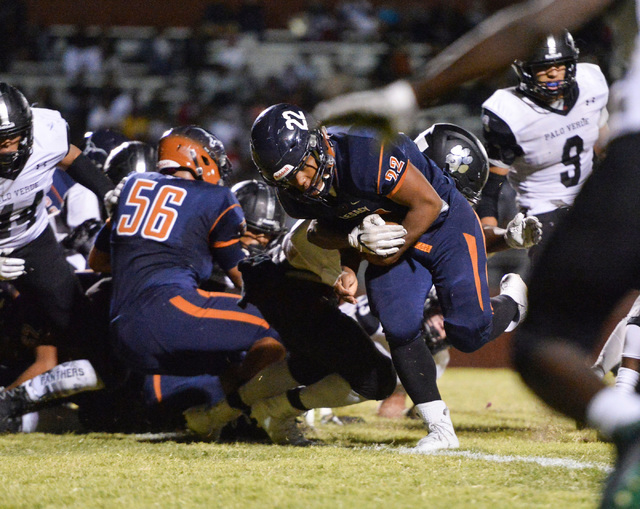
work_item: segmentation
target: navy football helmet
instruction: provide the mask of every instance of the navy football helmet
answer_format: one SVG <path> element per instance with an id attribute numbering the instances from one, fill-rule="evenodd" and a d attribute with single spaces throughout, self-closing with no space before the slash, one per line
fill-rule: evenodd
<path id="1" fill-rule="evenodd" d="M 172 174 L 179 170 L 187 170 L 198 180 L 202 180 L 215 185 L 221 184 L 231 173 L 232 167 L 222 142 L 215 136 L 202 128 L 193 125 L 177 127 L 169 130 L 160 138 L 158 146 L 158 169 L 164 174 Z"/>
<path id="2" fill-rule="evenodd" d="M 238 200 L 243 210 L 247 224 L 248 229 L 254 232 L 267 234 L 276 237 L 280 235 L 286 231 L 285 224 L 285 213 L 277 198 L 275 190 L 271 187 L 262 182 L 254 180 L 247 180 L 235 184 L 231 189 Z"/>
<path id="3" fill-rule="evenodd" d="M 104 169 L 104 165 L 107 158 L 113 149 L 130 140 L 129 138 L 117 131 L 110 129 L 99 129 L 95 131 L 89 131 L 84 134 L 83 154 L 93 161 L 99 169 Z"/>
<path id="4" fill-rule="evenodd" d="M 20 91 L 3 81 L 0 85 L 0 141 L 20 137 L 17 150 L 9 153 L 0 154 L 0 178 L 15 180 L 24 167 L 33 150 L 33 115 L 30 106 L 25 97 Z"/>
<path id="5" fill-rule="evenodd" d="M 331 153 L 331 145 L 325 128 L 318 125 L 314 118 L 307 112 L 296 106 L 281 102 L 266 109 L 256 119 L 252 127 L 250 141 L 252 158 L 262 176 L 267 183 L 287 190 L 292 197 L 304 201 L 308 200 L 326 203 L 330 188 L 333 180 L 335 160 Z M 291 185 L 295 176 L 304 166 L 309 156 L 313 156 L 318 168 L 310 187 L 302 193 Z"/>
<path id="6" fill-rule="evenodd" d="M 516 73 L 520 82 L 518 89 L 523 93 L 534 98 L 547 102 L 556 100 L 560 96 L 564 95 L 576 84 L 576 69 L 579 52 L 570 33 L 566 30 L 560 35 L 548 35 L 527 61 L 515 60 L 512 66 Z M 564 79 L 554 84 L 554 88 L 548 88 L 548 84 L 538 83 L 536 73 L 547 68 L 561 65 L 567 66 Z"/>
<path id="7" fill-rule="evenodd" d="M 480 200 L 481 192 L 489 176 L 489 160 L 485 149 L 481 141 L 472 133 L 461 127 L 454 124 L 442 123 L 436 123 L 416 137 L 414 141 L 423 154 L 452 176 L 459 191 L 475 206 Z"/>
<path id="8" fill-rule="evenodd" d="M 111 151 L 104 164 L 104 170 L 111 181 L 116 185 L 125 177 L 132 172 L 140 173 L 147 172 L 156 171 L 156 163 L 157 161 L 155 149 L 149 144 L 139 141 L 128 141 L 123 143 Z"/>

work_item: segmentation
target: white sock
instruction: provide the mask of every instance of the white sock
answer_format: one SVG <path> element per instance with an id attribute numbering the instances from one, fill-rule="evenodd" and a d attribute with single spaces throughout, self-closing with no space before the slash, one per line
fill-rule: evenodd
<path id="1" fill-rule="evenodd" d="M 640 378 L 640 373 L 634 370 L 629 368 L 621 367 L 618 371 L 615 384 L 615 388 L 618 390 L 629 393 L 635 393 L 637 383 Z"/>
<path id="2" fill-rule="evenodd" d="M 299 397 L 301 403 L 307 408 L 320 408 L 325 407 L 330 408 L 346 406 L 358 403 L 367 400 L 352 390 L 350 384 L 338 374 L 331 374 L 319 381 L 300 390 Z"/>
<path id="3" fill-rule="evenodd" d="M 627 326 L 627 319 L 623 318 L 617 325 L 610 335 L 602 349 L 594 365 L 594 366 L 599 368 L 597 375 L 602 378 L 621 361 L 623 347 L 625 340 L 625 333 Z"/>
<path id="4" fill-rule="evenodd" d="M 611 437 L 614 432 L 619 428 L 640 421 L 640 395 L 633 393 L 628 393 L 620 391 L 612 387 L 606 387 L 598 392 L 589 403 L 587 409 L 587 420 L 588 424 L 599 430 L 606 436 Z"/>
<path id="5" fill-rule="evenodd" d="M 247 405 L 251 406 L 258 400 L 272 397 L 282 393 L 289 389 L 296 387 L 300 385 L 291 374 L 286 360 L 282 360 L 268 366 L 259 372 L 250 380 L 238 389 L 238 393 L 242 401 Z"/>
<path id="6" fill-rule="evenodd" d="M 442 400 L 436 400 L 430 402 L 418 404 L 416 405 L 416 409 L 426 424 L 439 422 L 446 419 L 449 415 L 449 411 L 444 401 Z"/>
<path id="7" fill-rule="evenodd" d="M 65 397 L 84 391 L 101 389 L 104 385 L 96 373 L 91 363 L 87 360 L 75 360 L 60 364 L 28 381 L 20 385 L 24 388 L 29 399 L 33 402 L 43 401 Z"/>
<path id="8" fill-rule="evenodd" d="M 630 324 L 626 326 L 624 345 L 622 351 L 622 357 L 624 357 L 636 359 L 640 359 L 640 326 L 634 324 Z"/>

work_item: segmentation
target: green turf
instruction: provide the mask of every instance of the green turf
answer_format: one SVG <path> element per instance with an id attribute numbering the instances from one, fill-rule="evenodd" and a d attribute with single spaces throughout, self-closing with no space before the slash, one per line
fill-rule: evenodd
<path id="1" fill-rule="evenodd" d="M 120 507 L 329 508 L 540 508 L 596 508 L 606 468 L 613 462 L 612 445 L 598 441 L 594 430 L 577 430 L 574 423 L 551 412 L 536 400 L 509 370 L 458 369 L 448 369 L 440 383 L 441 391 L 451 409 L 462 448 L 453 454 L 427 456 L 406 453 L 425 433 L 420 422 L 412 419 L 392 420 L 375 417 L 376 403 L 367 403 L 336 411 L 340 415 L 362 416 L 366 422 L 341 426 L 333 424 L 318 425 L 308 433 L 326 445 L 302 448 L 247 443 L 215 444 L 190 440 L 119 434 L 41 434 L 0 436 L 0 508 L 80 507 Z M 548 466 L 526 460 L 532 457 L 571 460 L 587 468 L 572 469 L 565 466 Z"/>

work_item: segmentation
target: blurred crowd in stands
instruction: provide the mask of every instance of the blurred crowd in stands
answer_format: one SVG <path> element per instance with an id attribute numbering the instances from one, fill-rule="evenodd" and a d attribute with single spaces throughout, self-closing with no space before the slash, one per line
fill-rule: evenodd
<path id="1" fill-rule="evenodd" d="M 291 102 L 310 110 L 322 98 L 349 90 L 379 86 L 419 72 L 424 61 L 485 18 L 491 12 L 489 0 L 432 0 L 417 8 L 412 2 L 371 2 L 367 0 L 307 1 L 303 10 L 290 13 L 286 28 L 268 26 L 265 0 L 246 0 L 233 6 L 221 0 L 208 3 L 197 25 L 192 27 L 118 27 L 79 26 L 37 26 L 30 24 L 26 2 L 14 0 L 0 2 L 0 78 L 18 87 L 39 106 L 59 110 L 69 122 L 72 142 L 79 143 L 85 131 L 107 127 L 116 128 L 132 139 L 155 142 L 168 127 L 183 124 L 198 124 L 215 133 L 224 142 L 235 169 L 234 181 L 256 176 L 248 154 L 248 131 L 254 119 L 269 103 Z M 608 72 L 613 32 L 606 23 L 599 19 L 575 34 L 581 51 Z M 463 111 L 471 117 L 479 117 L 481 103 L 497 88 L 505 85 L 511 77 L 506 73 L 461 89 L 451 101 L 464 105 Z M 277 65 L 269 55 L 256 59 L 256 49 L 271 44 L 292 53 L 285 66 Z M 353 45 L 360 49 L 345 59 L 336 58 L 336 44 Z M 364 67 L 358 61 L 372 54 L 374 60 Z M 322 50 L 331 44 L 331 51 Z"/>

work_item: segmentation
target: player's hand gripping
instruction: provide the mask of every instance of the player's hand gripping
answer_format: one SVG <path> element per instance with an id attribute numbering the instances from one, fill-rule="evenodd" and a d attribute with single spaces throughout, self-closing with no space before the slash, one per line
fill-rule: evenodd
<path id="1" fill-rule="evenodd" d="M 0 280 L 14 280 L 26 273 L 25 266 L 25 260 L 20 258 L 14 258 L 4 256 L 9 254 L 13 251 L 13 247 L 5 250 L 0 250 Z"/>
<path id="2" fill-rule="evenodd" d="M 388 224 L 377 214 L 372 214 L 365 217 L 360 225 L 356 227 L 349 233 L 348 238 L 350 246 L 361 252 L 378 255 L 383 257 L 392 255 L 398 252 L 400 247 L 405 243 L 404 237 L 407 233 L 405 229 L 402 225 L 394 224 Z"/>
<path id="3" fill-rule="evenodd" d="M 519 213 L 508 223 L 504 237 L 506 242 L 509 247 L 519 249 L 527 249 L 539 243 L 542 236 L 542 225 L 536 216 L 531 216 L 525 217 L 523 213 Z"/>

